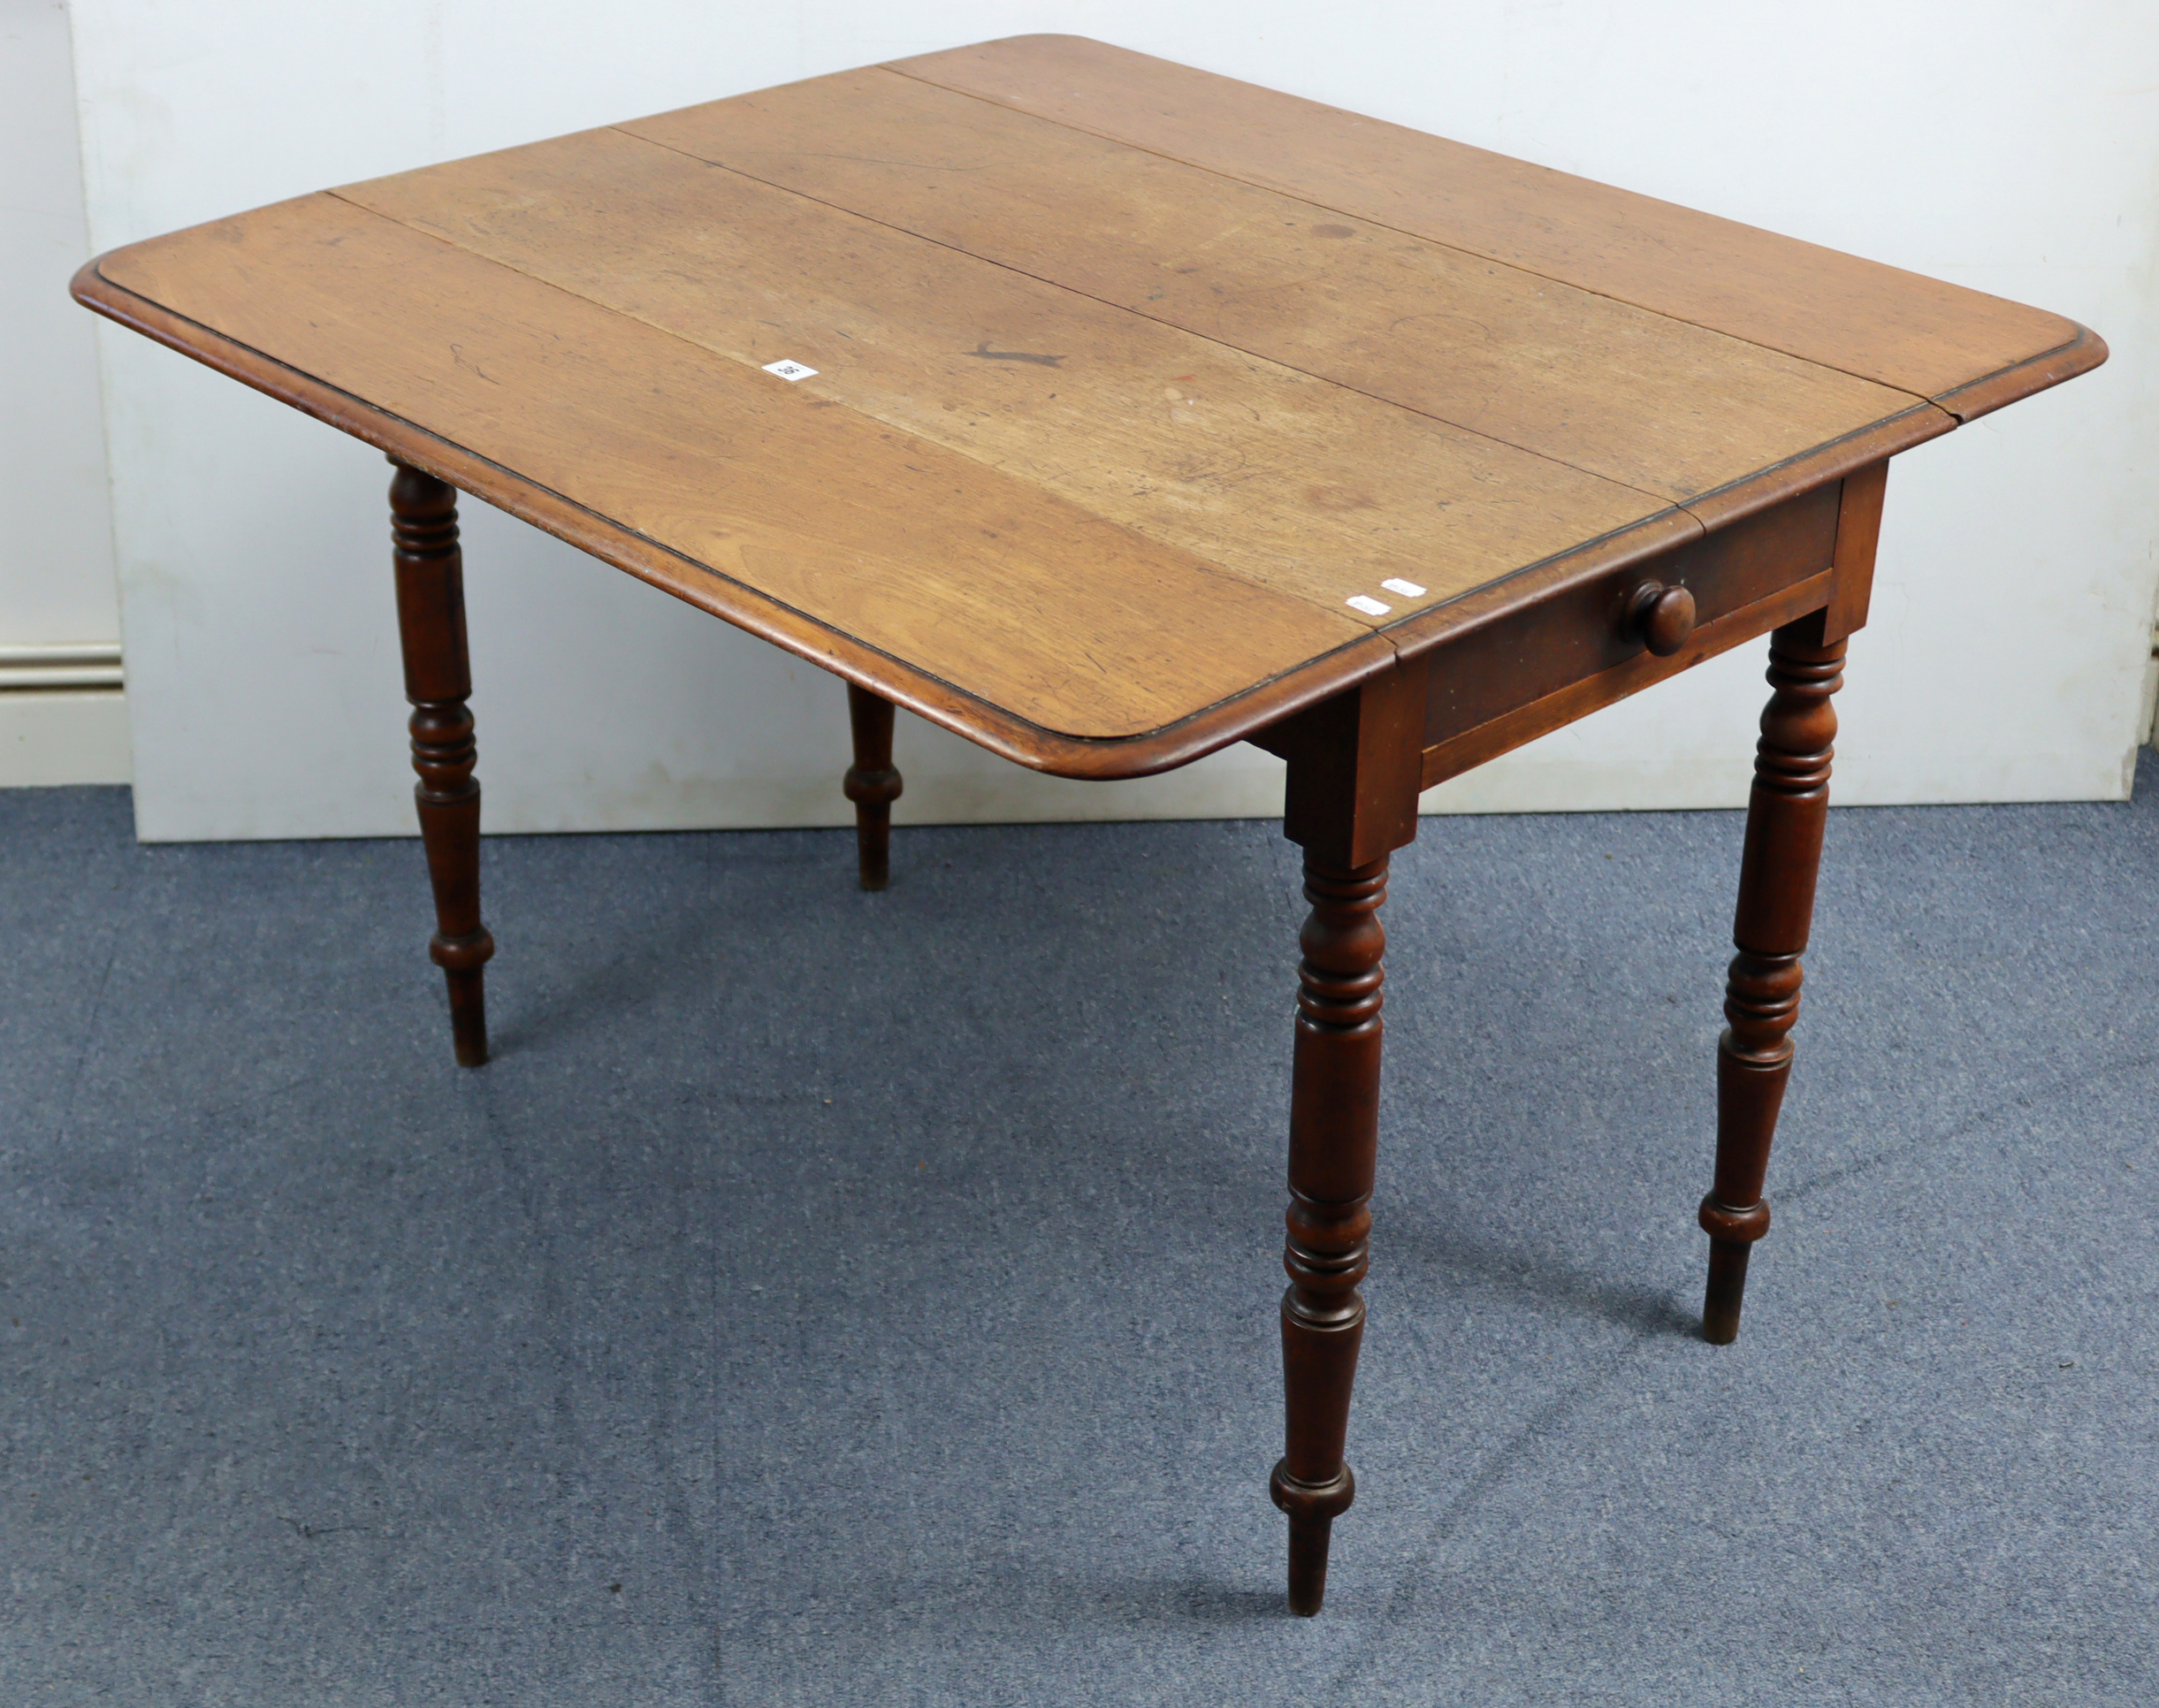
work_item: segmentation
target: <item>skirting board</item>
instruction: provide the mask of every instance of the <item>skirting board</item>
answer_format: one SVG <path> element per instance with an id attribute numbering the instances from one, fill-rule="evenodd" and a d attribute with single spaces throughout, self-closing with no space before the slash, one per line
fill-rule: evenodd
<path id="1" fill-rule="evenodd" d="M 0 787 L 30 787 L 80 784 L 123 784 L 133 781 L 126 694 L 117 688 L 81 690 L 13 690 L 0 693 Z"/>

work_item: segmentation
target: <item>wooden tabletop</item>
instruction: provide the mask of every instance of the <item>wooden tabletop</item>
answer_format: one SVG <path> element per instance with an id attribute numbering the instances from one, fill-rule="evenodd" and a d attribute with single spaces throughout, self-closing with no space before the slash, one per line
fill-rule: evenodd
<path id="1" fill-rule="evenodd" d="M 1073 775 L 1133 775 L 1184 762 L 1441 641 L 1465 620 L 1690 539 L 2097 364 L 2104 345 L 2061 317 L 1377 121 L 1075 37 L 1023 37 L 857 71 L 311 195 L 110 253 L 77 278 L 82 301 L 1021 762 Z"/>

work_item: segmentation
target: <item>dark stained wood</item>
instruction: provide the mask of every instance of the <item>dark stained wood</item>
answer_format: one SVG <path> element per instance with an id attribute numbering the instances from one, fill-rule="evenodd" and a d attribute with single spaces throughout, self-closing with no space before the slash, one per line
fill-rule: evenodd
<path id="1" fill-rule="evenodd" d="M 1287 1230 L 1284 1261 L 1290 1282 L 1280 1308 L 1285 1375 L 1285 1453 L 1270 1475 L 1270 1496 L 1290 1519 L 1288 1595 L 1293 1612 L 1313 1615 L 1322 1605 L 1332 1521 L 1353 1502 L 1354 1480 L 1344 1457 L 1347 1417 L 1366 1309 L 1357 1286 L 1366 1273 L 1378 1121 L 1384 934 L 1379 919 L 1391 853 L 1416 835 L 1415 743 L 1423 715 L 1421 672 L 1397 669 L 1308 714 L 1281 743 L 1289 764 L 1285 834 L 1304 848 L 1305 895 L 1312 909 L 1301 934 L 1300 987 L 1293 1063 Z"/>
<path id="2" fill-rule="evenodd" d="M 1830 698 L 1841 685 L 1845 642 L 1823 639 L 1823 618 L 1818 614 L 1775 631 L 1767 677 L 1774 690 L 1764 715 L 1747 821 L 1725 1011 L 1729 1023 L 1719 1046 L 1717 1155 L 1713 1187 L 1700 1206 L 1698 1220 L 1712 1241 L 1704 1320 L 1704 1337 L 1716 1345 L 1736 1339 L 1750 1250 L 1769 1228 L 1770 1212 L 1762 1194 L 1767 1162 L 1794 1051 L 1789 1034 L 1797 1017 L 1826 819 L 1836 720 Z"/>
<path id="3" fill-rule="evenodd" d="M 1676 654 L 1662 659 L 1644 650 L 1624 662 L 1501 713 L 1428 747 L 1422 758 L 1422 782 L 1428 789 L 1768 632 L 1823 606 L 1831 589 L 1826 571 L 1694 629 Z"/>
<path id="4" fill-rule="evenodd" d="M 897 61 L 891 69 L 1573 285 L 1927 398 L 1964 421 L 2100 364 L 2106 347 L 2091 333 L 2058 316 L 1417 131 L 1079 37 L 1032 34 Z"/>
<path id="5" fill-rule="evenodd" d="M 1886 459 L 1850 474 L 1842 482 L 1834 560 L 1835 586 L 1827 614 L 1826 640 L 1844 640 L 1865 625 L 1868 614 L 1888 465 Z"/>
<path id="6" fill-rule="evenodd" d="M 1369 1202 L 1376 1167 L 1381 1048 L 1384 931 L 1378 919 L 1390 864 L 1386 856 L 1352 868 L 1306 859 L 1304 893 L 1312 908 L 1301 934 L 1300 986 L 1293 1057 L 1285 1269 L 1290 1279 L 1281 1304 L 1286 1449 L 1270 1476 L 1270 1497 L 1290 1520 L 1288 1597 L 1292 1612 L 1311 1616 L 1322 1607 L 1332 1521 L 1354 1502 L 1355 1481 L 1345 1457 L 1347 1419 L 1366 1312 L 1358 1286 L 1369 1270 Z"/>
<path id="7" fill-rule="evenodd" d="M 1670 585 L 1652 579 L 1642 583 L 1630 598 L 1628 612 L 1628 627 L 1650 653 L 1661 658 L 1675 654 L 1689 638 L 1697 617 L 1695 596 L 1683 585 Z"/>
<path id="8" fill-rule="evenodd" d="M 1414 840 L 1419 776 L 1419 733 L 1425 722 L 1426 672 L 1399 667 L 1377 674 L 1355 688 L 1253 737 L 1255 743 L 1287 760 L 1284 833 L 1315 858 L 1336 866 L 1360 866 Z"/>
<path id="9" fill-rule="evenodd" d="M 429 951 L 447 981 L 456 1061 L 463 1066 L 482 1066 L 488 1059 L 483 968 L 493 954 L 493 940 L 479 917 L 480 786 L 475 776 L 474 721 L 467 704 L 470 685 L 454 489 L 431 476 L 400 463 L 390 486 L 397 603 L 409 722 L 417 811 L 439 922 Z"/>
<path id="10" fill-rule="evenodd" d="M 1272 732 L 1289 765 L 1285 834 L 1305 845 L 1305 895 L 1312 909 L 1301 935 L 1299 1010 L 1294 1038 L 1285 1270 L 1291 1280 L 1281 1304 L 1286 1450 L 1270 1477 L 1270 1497 L 1289 1519 L 1288 1602 L 1294 1613 L 1315 1615 L 1323 1604 L 1332 1521 L 1353 1503 L 1355 1480 L 1345 1459 L 1347 1425 L 1366 1308 L 1358 1287 L 1369 1266 L 1369 1201 L 1377 1156 L 1384 935 L 1379 921 L 1391 851 L 1415 835 L 1415 777 L 1404 760 L 1422 715 L 1417 672 L 1396 670 L 1303 716 L 1293 729 Z"/>
<path id="11" fill-rule="evenodd" d="M 865 688 L 850 683 L 848 698 L 854 758 L 843 778 L 843 793 L 856 805 L 859 881 L 865 890 L 882 890 L 889 882 L 889 855 L 891 805 L 903 793 L 903 780 L 891 760 L 895 709 L 891 703 Z"/>
<path id="12" fill-rule="evenodd" d="M 1835 484 L 1806 492 L 1711 534 L 1621 568 L 1581 576 L 1536 602 L 1495 610 L 1479 624 L 1466 623 L 1415 654 L 1430 673 L 1424 745 L 1446 753 L 1424 760 L 1426 786 L 1777 626 L 1820 604 L 1825 589 L 1809 584 L 1831 571 L 1838 533 L 1839 492 Z M 1647 654 L 1635 608 L 1645 587 L 1685 590 L 1694 601 L 1692 621 L 1671 654 Z M 1804 587 L 1812 604 L 1791 605 L 1796 590 Z M 1521 714 L 1553 697 L 1562 697 L 1526 720 Z"/>

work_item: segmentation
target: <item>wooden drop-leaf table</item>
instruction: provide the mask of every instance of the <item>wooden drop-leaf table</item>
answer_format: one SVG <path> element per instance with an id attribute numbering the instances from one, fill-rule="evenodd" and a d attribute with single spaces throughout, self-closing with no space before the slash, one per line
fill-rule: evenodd
<path id="1" fill-rule="evenodd" d="M 885 883 L 896 704 L 1028 766 L 1086 780 L 1159 773 L 1244 739 L 1287 760 L 1285 831 L 1305 855 L 1282 1327 L 1288 1430 L 1270 1491 L 1290 1520 L 1290 1604 L 1320 1607 L 1331 1527 L 1354 1496 L 1343 1446 L 1359 1343 L 1379 1108 L 1383 904 L 1390 853 L 1415 838 L 1421 789 L 1766 633 L 1770 681 L 1743 853 L 1719 1086 L 1705 1333 L 1733 1340 L 1799 1001 L 1846 639 L 1865 621 L 1888 458 L 2103 361 L 2101 340 L 2058 316 L 1281 94 L 1080 39 L 1029 36 L 855 71 L 310 195 L 114 251 L 83 269 L 73 289 L 88 306 L 387 452 L 414 766 L 459 1061 L 485 1060 L 477 805 L 454 491 L 467 492 L 846 680 L 863 883 Z"/>

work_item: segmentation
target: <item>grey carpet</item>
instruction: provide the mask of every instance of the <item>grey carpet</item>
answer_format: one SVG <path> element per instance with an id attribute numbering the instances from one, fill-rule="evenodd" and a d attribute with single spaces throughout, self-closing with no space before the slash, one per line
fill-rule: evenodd
<path id="1" fill-rule="evenodd" d="M 1370 1323 L 1351 1437 L 1361 1498 L 1339 1525 L 1328 1610 L 1307 1622 L 1282 1610 L 1283 1524 L 1263 1492 L 1279 1433 L 1275 1328 L 1295 852 L 1262 823 L 903 830 L 889 894 L 857 892 L 841 833 L 504 839 L 486 851 L 495 1063 L 454 1067 L 415 844 L 134 845 L 124 790 L 14 791 L 0 809 L 0 1703 L 390 1704 L 2146 1704 L 2158 1697 L 2159 1285 L 2159 770 L 2136 804 L 1852 812 L 1834 816 L 1799 1055 L 1741 1344 L 1696 1339 L 1717 1014 L 1740 821 L 1728 813 L 1436 820 L 1400 859 L 1390 909 L 1389 1064 Z"/>

